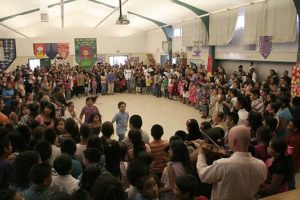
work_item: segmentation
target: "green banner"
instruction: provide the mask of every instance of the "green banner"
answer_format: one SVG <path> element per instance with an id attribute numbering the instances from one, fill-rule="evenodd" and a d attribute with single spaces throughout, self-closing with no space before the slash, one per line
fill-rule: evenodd
<path id="1" fill-rule="evenodd" d="M 97 60 L 97 47 L 96 38 L 75 38 L 75 48 L 76 62 L 80 65 L 82 69 L 87 70 L 88 70 L 94 65 Z"/>

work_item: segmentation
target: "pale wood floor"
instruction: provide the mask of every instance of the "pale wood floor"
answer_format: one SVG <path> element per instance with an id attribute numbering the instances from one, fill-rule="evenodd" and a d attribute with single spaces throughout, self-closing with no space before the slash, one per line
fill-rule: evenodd
<path id="1" fill-rule="evenodd" d="M 150 95 L 128 94 L 117 94 L 111 95 L 99 96 L 95 105 L 98 107 L 102 116 L 102 121 L 111 121 L 114 115 L 118 110 L 117 105 L 119 101 L 125 101 L 127 104 L 127 111 L 129 112 L 130 116 L 136 114 L 140 115 L 143 120 L 143 124 L 142 129 L 150 134 L 151 127 L 155 124 L 159 124 L 163 126 L 164 132 L 163 139 L 168 139 L 178 130 L 182 130 L 186 131 L 186 120 L 194 118 L 200 124 L 203 120 L 199 111 L 192 107 L 179 102 L 163 98 L 158 98 L 154 96 Z M 71 100 L 75 103 L 75 108 L 78 115 L 85 104 L 85 97 L 78 98 L 76 97 Z M 298 173 L 296 180 L 296 185 L 298 189 L 300 186 L 300 174 Z"/>

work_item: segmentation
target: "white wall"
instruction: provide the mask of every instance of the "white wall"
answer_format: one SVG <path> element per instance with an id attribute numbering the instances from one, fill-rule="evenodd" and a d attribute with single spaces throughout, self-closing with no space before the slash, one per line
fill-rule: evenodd
<path id="1" fill-rule="evenodd" d="M 259 50 L 259 46 L 260 45 L 256 44 L 256 49 L 252 51 L 248 50 L 249 45 L 244 45 L 242 44 L 242 40 L 244 29 L 235 31 L 235 33 L 232 41 L 231 44 L 222 46 L 216 46 L 216 59 L 223 60 L 250 60 L 259 61 L 282 62 L 296 62 L 299 38 L 297 37 L 296 41 L 292 43 L 282 43 L 272 44 L 272 49 L 271 53 L 267 59 L 265 59 L 260 55 Z M 299 32 L 299 27 L 298 30 Z"/>
<path id="2" fill-rule="evenodd" d="M 162 41 L 166 41 L 167 40 L 165 35 L 162 29 L 156 29 L 158 30 L 151 31 L 147 33 L 147 51 L 149 54 L 153 54 L 153 56 L 156 61 L 156 62 L 160 63 L 160 55 L 164 55 L 168 54 L 164 52 L 162 48 Z"/>
<path id="3" fill-rule="evenodd" d="M 146 53 L 147 51 L 147 36 L 144 32 L 144 34 L 135 35 L 131 37 L 115 38 L 97 38 L 97 54 L 106 54 L 108 62 L 108 56 L 113 55 L 128 55 L 128 57 L 134 57 L 138 56 L 143 63 L 147 63 Z M 16 38 L 16 45 L 17 57 L 8 69 L 13 69 L 19 65 L 26 64 L 29 58 L 34 58 L 35 56 L 33 50 L 33 43 L 55 43 L 64 42 L 69 43 L 69 51 L 70 51 L 69 55 L 68 60 L 71 65 L 76 65 L 75 56 L 75 51 L 74 38 L 52 38 L 46 39 L 42 38 L 38 39 L 34 39 Z"/>
<path id="4" fill-rule="evenodd" d="M 274 69 L 281 77 L 284 70 L 288 70 L 291 76 L 291 70 L 293 66 L 297 60 L 297 56 L 299 36 L 299 26 L 297 29 L 297 37 L 295 42 L 291 43 L 282 43 L 272 44 L 272 49 L 271 53 L 267 59 L 264 59 L 259 52 L 259 45 L 257 44 L 255 49 L 250 51 L 248 46 L 242 44 L 243 29 L 235 31 L 235 33 L 231 44 L 222 46 L 216 46 L 216 60 L 225 68 L 227 75 L 238 69 L 239 64 L 244 66 L 244 70 L 248 71 L 248 67 L 250 63 L 250 61 L 254 61 L 255 65 L 255 69 L 258 75 L 259 80 L 264 80 L 269 74 L 270 69 Z"/>

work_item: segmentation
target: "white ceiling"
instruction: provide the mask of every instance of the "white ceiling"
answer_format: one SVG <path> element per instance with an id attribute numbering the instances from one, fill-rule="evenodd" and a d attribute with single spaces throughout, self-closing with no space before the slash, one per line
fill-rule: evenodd
<path id="1" fill-rule="evenodd" d="M 41 11 L 34 12 L 14 17 L 0 23 L 11 28 L 31 38 L 40 38 L 63 37 L 63 35 L 71 36 L 92 37 L 124 37 L 152 30 L 158 27 L 155 23 L 131 14 L 127 14 L 130 21 L 130 25 L 116 25 L 115 23 L 119 15 L 118 10 L 96 28 L 94 27 L 115 9 L 113 8 L 86 0 L 77 0 L 64 4 L 64 28 L 62 28 L 61 17 L 61 9 L 60 4 L 47 9 L 48 5 L 60 3 L 60 0 L 32 0 L 28 1 L 20 0 L 0 0 L 1 5 L 0 10 L 0 18 L 6 17 L 35 9 L 46 10 L 49 16 L 49 23 L 40 23 L 40 17 Z M 126 10 L 166 24 L 174 24 L 179 22 L 196 16 L 196 14 L 190 10 L 169 0 L 130 0 L 122 7 Z M 220 10 L 242 5 L 258 0 L 182 0 L 180 1 L 208 12 L 215 12 Z M 0 27 L 0 37 L 4 36 L 23 37 L 14 33 L 6 28 Z M 117 7 L 120 0 L 97 0 L 98 2 Z"/>

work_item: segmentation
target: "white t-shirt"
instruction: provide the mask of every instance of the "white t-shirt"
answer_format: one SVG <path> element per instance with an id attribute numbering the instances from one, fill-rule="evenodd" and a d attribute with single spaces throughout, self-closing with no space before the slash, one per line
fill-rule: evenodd
<path id="1" fill-rule="evenodd" d="M 76 145 L 76 151 L 75 156 L 78 160 L 82 162 L 84 157 L 83 152 L 87 149 L 87 145 L 77 144 Z"/>
<path id="2" fill-rule="evenodd" d="M 132 71 L 130 69 L 126 69 L 125 72 L 124 76 L 125 74 L 125 79 L 127 80 L 131 80 L 130 79 L 132 75 Z"/>

